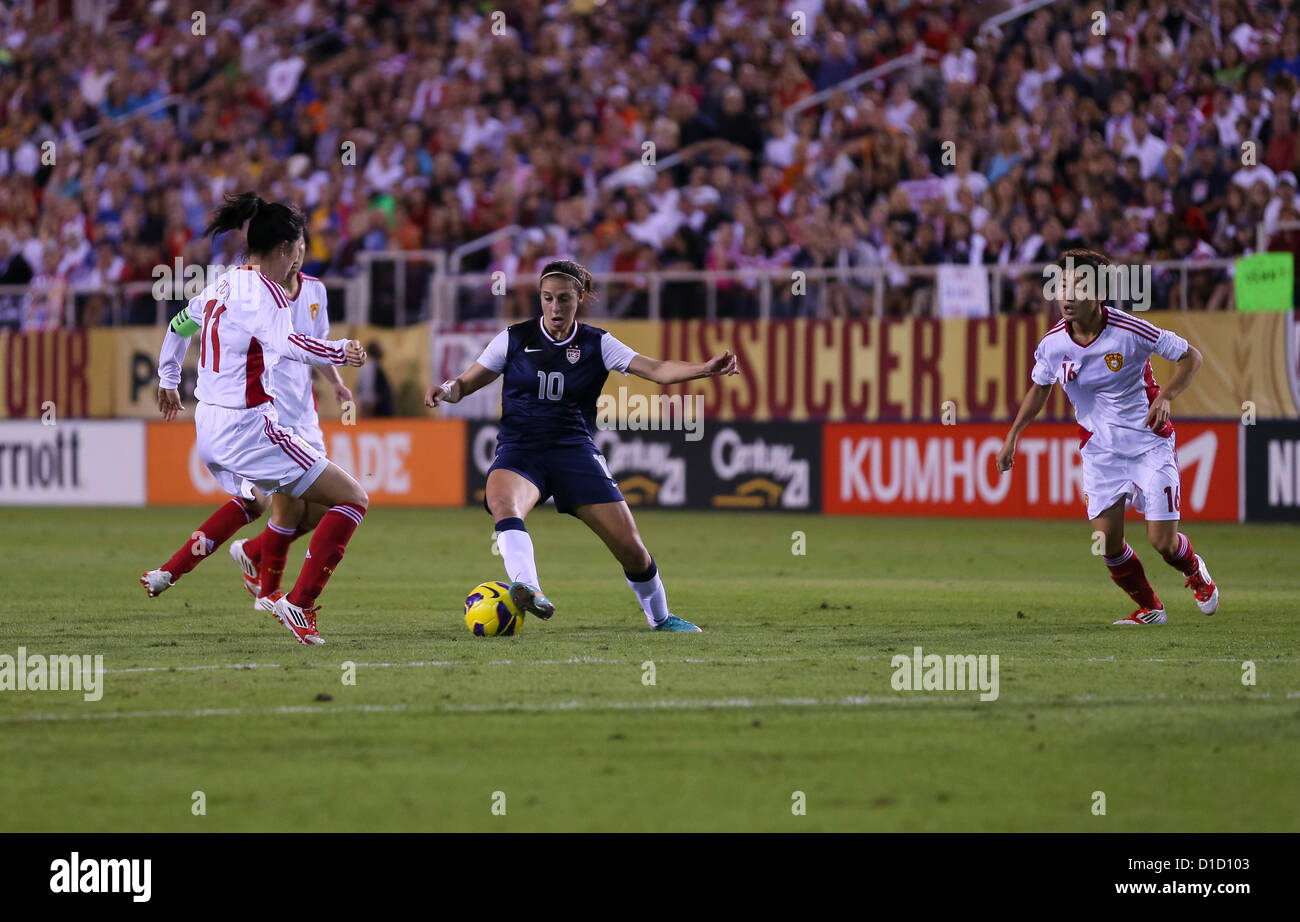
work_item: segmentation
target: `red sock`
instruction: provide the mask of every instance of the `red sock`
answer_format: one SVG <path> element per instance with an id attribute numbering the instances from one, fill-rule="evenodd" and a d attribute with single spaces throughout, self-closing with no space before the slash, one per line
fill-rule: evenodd
<path id="1" fill-rule="evenodd" d="M 256 564 L 260 566 L 263 544 L 263 540 L 266 533 L 265 529 L 255 537 L 245 541 L 243 549 L 246 556 Z"/>
<path id="2" fill-rule="evenodd" d="M 259 577 L 261 585 L 259 596 L 264 597 L 269 596 L 280 588 L 288 552 L 291 543 L 296 535 L 296 529 L 284 529 L 272 522 L 268 522 L 267 526 L 258 537 L 262 544 L 259 560 Z"/>
<path id="3" fill-rule="evenodd" d="M 253 538 L 246 541 L 244 547 L 244 552 L 254 564 L 260 565 L 264 546 L 265 530 Z M 313 529 L 299 525 L 293 533 L 291 541 L 309 532 Z"/>
<path id="4" fill-rule="evenodd" d="M 305 609 L 313 607 L 317 598 L 342 558 L 347 545 L 357 527 L 361 523 L 366 511 L 363 507 L 353 503 L 344 503 L 332 507 L 322 518 L 316 528 L 303 567 L 295 584 L 288 597 L 290 603 Z"/>
<path id="5" fill-rule="evenodd" d="M 250 518 L 242 502 L 232 497 L 229 502 L 223 503 L 160 569 L 170 573 L 173 583 L 191 570 L 224 542 L 257 516 Z"/>
<path id="6" fill-rule="evenodd" d="M 1109 569 L 1112 580 L 1121 588 L 1143 609 L 1158 609 L 1163 607 L 1145 575 L 1144 569 L 1138 557 L 1126 542 L 1123 552 L 1116 558 L 1103 558 Z"/>
<path id="7" fill-rule="evenodd" d="M 1191 576 L 1198 568 L 1195 552 L 1189 539 L 1185 535 L 1178 533 L 1178 549 L 1172 556 L 1162 555 L 1168 564 L 1178 570 L 1186 576 Z"/>

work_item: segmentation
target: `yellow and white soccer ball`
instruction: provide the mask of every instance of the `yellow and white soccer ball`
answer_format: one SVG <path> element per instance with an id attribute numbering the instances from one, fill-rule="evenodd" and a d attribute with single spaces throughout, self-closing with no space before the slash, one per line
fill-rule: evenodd
<path id="1" fill-rule="evenodd" d="M 498 581 L 489 581 L 478 585 L 465 599 L 465 622 L 472 633 L 477 636 L 510 636 L 516 634 L 523 627 L 524 615 L 514 604 L 509 595 L 509 584 Z"/>

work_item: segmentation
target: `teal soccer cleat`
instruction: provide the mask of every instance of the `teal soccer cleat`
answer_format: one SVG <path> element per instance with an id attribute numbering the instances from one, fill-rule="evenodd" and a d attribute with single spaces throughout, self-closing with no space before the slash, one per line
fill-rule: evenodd
<path id="1" fill-rule="evenodd" d="M 650 630 L 659 631 L 682 632 L 702 632 L 701 628 L 696 625 L 677 616 L 670 614 L 662 623 L 652 626 Z"/>
<path id="2" fill-rule="evenodd" d="M 532 613 L 541 620 L 549 620 L 555 612 L 555 606 L 543 595 L 538 587 L 522 582 L 515 582 L 510 585 L 509 596 L 516 607 L 521 611 Z"/>

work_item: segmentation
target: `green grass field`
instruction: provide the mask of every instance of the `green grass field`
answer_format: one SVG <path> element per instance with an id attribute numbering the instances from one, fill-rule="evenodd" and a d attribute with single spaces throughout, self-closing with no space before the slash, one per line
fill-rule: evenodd
<path id="1" fill-rule="evenodd" d="M 529 518 L 544 584 L 560 614 L 511 638 L 472 638 L 460 617 L 460 600 L 479 581 L 503 575 L 482 511 L 373 510 L 322 600 L 323 648 L 301 648 L 271 616 L 254 613 L 225 548 L 156 601 L 145 598 L 136 576 L 163 561 L 210 510 L 0 510 L 0 654 L 103 654 L 103 699 L 86 703 L 79 692 L 0 691 L 0 831 L 311 831 L 324 830 L 1211 831 L 1300 830 L 1300 566 L 1300 531 L 1286 527 L 1192 524 L 1187 529 L 1223 589 L 1219 615 L 1201 616 L 1179 577 L 1145 543 L 1133 542 L 1171 615 L 1167 627 L 1112 628 L 1132 607 L 1089 551 L 1087 524 L 863 519 L 733 513 L 639 513 L 642 534 L 657 557 L 674 611 L 703 625 L 704 635 L 650 634 L 618 567 L 579 522 L 543 509 Z M 896 692 L 890 658 L 920 645 L 926 653 L 999 655 L 999 698 L 981 703 L 977 691 Z M 806 533 L 806 556 L 791 554 L 793 531 Z M 1255 662 L 1256 685 L 1242 685 L 1244 660 Z M 357 663 L 355 685 L 343 685 L 343 662 Z M 192 814 L 193 792 L 203 791 L 207 815 Z M 806 816 L 792 814 L 794 792 L 806 795 Z M 1105 792 L 1106 815 L 1092 814 L 1095 791 Z M 643 685 L 644 662 L 654 662 L 656 685 Z M 496 791 L 505 792 L 505 816 L 492 813 Z M 290 581 L 307 543 L 290 553 Z"/>

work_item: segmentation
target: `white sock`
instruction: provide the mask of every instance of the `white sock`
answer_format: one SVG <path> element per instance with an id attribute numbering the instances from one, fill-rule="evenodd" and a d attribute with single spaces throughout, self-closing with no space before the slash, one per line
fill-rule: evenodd
<path id="1" fill-rule="evenodd" d="M 662 623 L 669 615 L 666 593 L 656 567 L 654 567 L 654 574 L 650 579 L 640 582 L 627 581 L 629 586 L 636 595 L 649 624 L 653 626 Z"/>
<path id="2" fill-rule="evenodd" d="M 516 529 L 497 532 L 497 545 L 503 558 L 507 573 L 512 582 L 526 582 L 540 589 L 534 555 L 534 546 L 527 531 Z"/>

